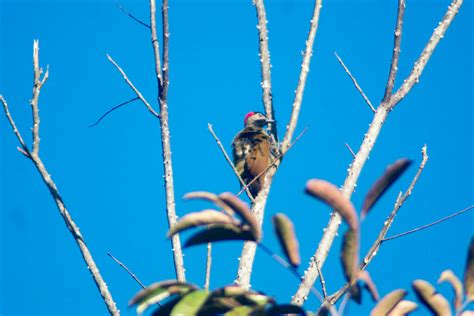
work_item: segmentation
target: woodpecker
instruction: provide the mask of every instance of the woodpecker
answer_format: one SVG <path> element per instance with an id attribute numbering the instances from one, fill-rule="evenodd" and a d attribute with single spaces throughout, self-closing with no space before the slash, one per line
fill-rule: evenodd
<path id="1" fill-rule="evenodd" d="M 270 122 L 275 122 L 266 117 L 263 113 L 257 112 L 249 112 L 244 119 L 244 127 L 234 138 L 232 143 L 233 155 L 233 161 L 237 171 L 246 184 L 250 182 L 268 167 L 275 157 L 274 143 L 273 139 L 264 128 Z M 265 174 L 263 174 L 248 187 L 253 197 L 256 197 L 263 186 Z"/>

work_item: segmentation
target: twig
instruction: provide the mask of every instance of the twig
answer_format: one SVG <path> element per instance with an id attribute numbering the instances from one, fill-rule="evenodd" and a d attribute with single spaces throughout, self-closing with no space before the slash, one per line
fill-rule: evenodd
<path id="1" fill-rule="evenodd" d="M 380 240 L 375 241 L 380 243 L 379 245 L 384 242 L 390 240 L 404 236 L 430 227 L 450 219 L 468 211 L 474 208 L 474 204 L 464 209 L 434 222 L 415 229 Z M 351 284 L 347 283 L 332 295 L 330 297 L 326 302 L 331 302 L 333 305 L 349 288 Z M 375 254 L 373 253 L 371 249 L 361 264 L 360 269 L 365 270 L 366 268 Z"/>
<path id="2" fill-rule="evenodd" d="M 134 16 L 125 9 L 118 0 L 115 0 L 116 3 L 119 8 L 123 13 L 127 15 L 135 21 L 144 26 L 150 29 L 150 25 L 147 24 Z"/>
<path id="3" fill-rule="evenodd" d="M 314 41 L 319 22 L 319 19 L 322 0 L 315 0 L 313 15 L 310 25 L 310 29 L 306 43 L 306 47 L 303 59 L 302 66 L 292 108 L 292 112 L 282 144 L 280 149 L 284 153 L 291 144 L 291 143 L 298 119 L 303 96 L 304 89 L 311 59 Z M 235 283 L 246 288 L 250 288 L 250 279 L 252 272 L 252 268 L 256 250 L 256 245 L 252 242 L 245 242 L 241 255 L 236 279 Z M 252 206 L 252 211 L 259 224 L 261 225 L 264 217 L 264 211 L 271 185 L 273 177 L 279 165 L 280 161 L 270 168 L 265 175 L 264 184 Z M 312 287 L 308 287 L 309 292 Z"/>
<path id="4" fill-rule="evenodd" d="M 398 68 L 399 57 L 401 50 L 402 29 L 404 12 L 405 10 L 405 0 L 398 0 L 398 9 L 396 25 L 394 35 L 394 39 L 393 50 L 390 69 L 388 79 L 386 86 L 384 95 L 383 102 L 387 102 L 392 95 L 393 90 Z"/>
<path id="5" fill-rule="evenodd" d="M 211 269 L 212 263 L 212 243 L 208 243 L 207 246 L 206 266 L 205 282 L 204 287 L 205 290 L 209 290 L 210 284 Z"/>
<path id="6" fill-rule="evenodd" d="M 376 111 L 372 104 L 370 100 L 365 94 L 355 78 L 351 73 L 347 67 L 337 53 L 336 51 L 335 54 L 335 55 L 338 60 L 340 64 L 348 75 L 352 81 L 354 85 L 359 92 L 362 96 L 372 111 L 373 112 L 375 113 Z"/>
<path id="7" fill-rule="evenodd" d="M 440 24 L 435 30 L 432 36 L 415 65 L 410 75 L 399 90 L 386 102 L 382 102 L 378 108 L 356 156 L 349 168 L 347 177 L 341 190 L 343 194 L 346 198 L 350 198 L 357 182 L 359 176 L 368 157 L 376 142 L 381 129 L 389 113 L 393 108 L 410 90 L 416 80 L 422 72 L 429 58 L 436 47 L 440 39 L 457 13 L 462 3 L 462 0 L 453 0 Z M 313 261 L 316 260 L 322 265 L 324 264 L 341 222 L 341 217 L 334 211 L 314 255 L 309 264 L 309 268 L 305 270 L 304 278 L 292 300 L 292 302 L 299 305 L 303 304 L 311 286 L 313 285 L 318 275 Z"/>
<path id="8" fill-rule="evenodd" d="M 177 221 L 175 202 L 172 161 L 171 156 L 170 134 L 167 97 L 169 82 L 169 43 L 168 8 L 168 0 L 163 0 L 162 5 L 163 52 L 163 69 L 161 69 L 160 56 L 156 26 L 156 9 L 155 0 L 150 0 L 150 20 L 152 45 L 155 59 L 155 73 L 157 78 L 158 92 L 158 99 L 160 110 L 160 114 L 159 118 L 160 122 L 162 150 L 166 204 L 166 209 L 168 222 L 168 226 L 172 227 Z M 178 281 L 185 282 L 185 270 L 182 249 L 179 234 L 174 234 L 171 239 L 176 277 Z"/>
<path id="9" fill-rule="evenodd" d="M 48 78 L 49 74 L 49 68 L 48 66 L 45 74 L 41 80 L 41 75 L 43 71 L 39 65 L 39 48 L 38 41 L 35 40 L 34 43 L 33 63 L 34 69 L 34 82 L 33 86 L 32 97 L 30 103 L 32 110 L 33 121 L 32 134 L 33 143 L 32 148 L 32 154 L 35 155 L 39 154 L 40 138 L 39 131 L 40 123 L 40 119 L 38 105 L 38 101 L 41 88 Z"/>
<path id="10" fill-rule="evenodd" d="M 368 256 L 365 257 L 363 263 L 365 268 L 375 256 L 381 244 L 392 224 L 399 210 L 412 193 L 413 190 L 429 158 L 427 151 L 427 147 L 428 146 L 424 145 L 421 151 L 422 155 L 422 159 L 417 172 L 411 182 L 408 188 L 403 195 L 398 197 L 393 209 L 385 222 L 383 227 L 379 234 L 379 235 L 371 248 L 368 253 Z"/>
<path id="11" fill-rule="evenodd" d="M 33 52 L 34 72 L 34 79 L 33 96 L 30 103 L 33 115 L 33 150 L 30 152 L 23 140 L 8 109 L 6 101 L 1 97 L 2 104 L 6 115 L 14 132 L 18 139 L 23 151 L 27 153 L 30 159 L 40 174 L 56 204 L 60 214 L 76 243 L 96 285 L 110 314 L 115 316 L 120 314 L 104 280 L 103 279 L 79 229 L 73 220 L 66 207 L 57 187 L 43 163 L 39 155 L 39 118 L 38 100 L 41 88 L 47 79 L 48 70 L 41 80 L 41 69 L 39 66 L 39 50 L 38 41 L 35 39 Z"/>
<path id="12" fill-rule="evenodd" d="M 145 289 L 147 288 L 135 274 L 126 266 L 116 258 L 110 253 L 107 253 L 107 255 L 111 258 L 128 273 L 143 289 Z M 159 302 L 155 302 L 158 307 L 160 307 L 162 306 Z"/>
<path id="13" fill-rule="evenodd" d="M 30 156 L 30 152 L 27 146 L 22 137 L 20 132 L 16 126 L 15 122 L 12 117 L 10 113 L 8 105 L 6 101 L 2 95 L 0 95 L 0 100 L 2 103 L 5 114 L 11 126 L 11 127 L 19 142 L 23 151 L 22 153 L 29 158 Z"/>
<path id="14" fill-rule="evenodd" d="M 260 241 L 257 246 L 261 249 L 268 255 L 283 267 L 287 270 L 291 272 L 298 280 L 301 280 L 301 275 L 298 271 L 297 269 L 292 266 L 283 258 L 277 254 Z M 311 292 L 316 296 L 321 303 L 323 303 L 324 299 L 317 289 L 313 288 Z"/>
<path id="15" fill-rule="evenodd" d="M 150 16 L 151 36 L 151 40 L 153 48 L 154 55 L 155 61 L 155 74 L 157 78 L 158 84 L 158 88 L 161 89 L 162 83 L 162 75 L 161 62 L 159 44 L 157 35 L 156 18 L 156 7 L 155 0 L 150 0 Z"/>
<path id="16" fill-rule="evenodd" d="M 474 205 L 472 205 L 467 207 L 462 210 L 431 223 L 422 226 L 405 232 L 388 237 L 385 238 L 381 241 L 384 242 L 398 238 L 407 235 L 420 231 L 443 222 L 459 215 L 468 211 L 469 211 L 474 208 Z"/>
<path id="17" fill-rule="evenodd" d="M 421 151 L 422 155 L 422 159 L 417 172 L 411 182 L 409 186 L 403 195 L 400 194 L 397 198 L 396 202 L 393 209 L 384 224 L 377 238 L 369 250 L 367 254 L 364 258 L 360 266 L 361 271 L 366 269 L 375 256 L 382 243 L 396 216 L 399 210 L 411 194 L 420 176 L 424 169 L 429 157 L 427 153 L 427 148 L 425 144 Z M 351 284 L 346 283 L 343 287 L 330 297 L 327 301 L 331 304 L 333 304 L 350 288 Z"/>
<path id="18" fill-rule="evenodd" d="M 169 84 L 169 36 L 170 38 L 168 15 L 168 0 L 162 0 L 162 27 L 163 35 L 162 33 L 163 49 L 163 54 L 162 52 L 163 60 L 163 65 L 162 72 L 163 80 L 161 85 L 160 96 L 160 103 L 163 107 L 163 103 L 167 106 L 167 96 Z"/>
<path id="19" fill-rule="evenodd" d="M 110 253 L 107 253 L 108 256 L 112 259 L 128 273 L 143 289 L 146 289 L 146 287 L 136 275 L 126 266 L 116 258 Z"/>
<path id="20" fill-rule="evenodd" d="M 134 97 L 136 98 L 131 99 L 120 104 L 115 106 L 107 111 L 94 123 L 88 126 L 89 128 L 97 126 L 107 115 L 119 108 L 123 106 L 139 99 L 139 97 Z"/>
<path id="21" fill-rule="evenodd" d="M 121 74 L 123 77 L 125 81 L 135 93 L 137 96 L 143 103 L 151 114 L 152 114 L 156 117 L 159 118 L 160 116 L 152 107 L 137 88 L 134 85 L 120 66 L 113 60 L 111 56 L 107 54 L 108 55 L 106 55 L 108 59 L 116 68 Z"/>
<path id="22" fill-rule="evenodd" d="M 30 156 L 30 154 L 25 151 L 25 150 L 20 147 L 17 147 L 17 150 L 27 158 L 30 158 L 29 154 Z"/>
<path id="23" fill-rule="evenodd" d="M 280 161 L 283 157 L 299 140 L 306 132 L 308 129 L 308 127 L 305 127 L 301 133 L 296 137 L 293 143 L 292 142 L 285 151 L 280 153 L 267 167 L 256 176 L 239 191 L 235 196 L 239 196 L 246 190 L 258 179 L 264 174 L 272 167 Z"/>
<path id="24" fill-rule="evenodd" d="M 348 143 L 345 143 L 345 145 L 352 155 L 354 159 L 356 156 L 356 155 L 353 150 Z"/>
<path id="25" fill-rule="evenodd" d="M 262 80 L 261 85 L 263 94 L 262 95 L 266 116 L 271 120 L 275 120 L 272 96 L 271 71 L 270 54 L 269 50 L 267 25 L 266 12 L 263 0 L 255 0 L 254 3 L 256 10 L 258 22 L 257 29 L 258 27 L 259 43 L 259 53 L 260 59 Z M 276 122 L 271 122 L 269 125 L 269 129 L 274 138 L 276 143 L 278 143 L 278 138 Z"/>
<path id="26" fill-rule="evenodd" d="M 323 276 L 322 272 L 318 263 L 319 262 L 315 262 L 316 267 L 318 272 L 320 281 L 323 294 L 325 300 L 327 297 L 327 292 L 326 287 L 325 280 Z"/>
<path id="27" fill-rule="evenodd" d="M 232 169 L 234 173 L 237 177 L 243 188 L 246 192 L 249 198 L 252 202 L 253 203 L 254 202 L 254 198 L 246 185 L 246 184 L 238 172 L 233 163 L 231 159 L 227 153 L 222 143 L 214 131 L 213 128 L 212 124 L 208 123 L 208 128 L 210 132 L 214 138 L 216 142 L 224 156 L 226 160 Z"/>

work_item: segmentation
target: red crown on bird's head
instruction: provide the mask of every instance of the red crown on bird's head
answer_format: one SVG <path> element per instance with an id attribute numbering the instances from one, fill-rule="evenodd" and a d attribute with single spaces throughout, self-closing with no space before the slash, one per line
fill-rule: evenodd
<path id="1" fill-rule="evenodd" d="M 257 113 L 254 112 L 250 112 L 246 114 L 244 120 L 244 125 L 247 125 L 247 122 L 248 118 L 249 118 L 255 114 Z"/>

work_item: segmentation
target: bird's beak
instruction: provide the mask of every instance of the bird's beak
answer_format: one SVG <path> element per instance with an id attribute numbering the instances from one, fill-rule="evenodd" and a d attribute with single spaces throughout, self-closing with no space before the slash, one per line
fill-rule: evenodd
<path id="1" fill-rule="evenodd" d="M 267 122 L 265 123 L 275 123 L 276 121 L 277 120 L 268 119 L 264 120 Z"/>

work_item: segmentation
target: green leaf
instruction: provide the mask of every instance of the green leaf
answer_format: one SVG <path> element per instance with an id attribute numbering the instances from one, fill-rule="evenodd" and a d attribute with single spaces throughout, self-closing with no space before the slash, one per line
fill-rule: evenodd
<path id="1" fill-rule="evenodd" d="M 171 312 L 170 316 L 191 315 L 196 315 L 205 303 L 211 293 L 207 291 L 201 291 L 197 290 L 185 295 L 174 307 Z"/>
<path id="2" fill-rule="evenodd" d="M 159 282 L 151 285 L 145 289 L 139 292 L 133 297 L 129 303 L 129 306 L 137 305 L 137 313 L 140 314 L 144 312 L 149 306 L 159 302 L 164 299 L 172 295 L 179 294 L 183 294 L 196 288 L 192 284 L 178 282 L 174 280 L 168 280 L 166 281 Z"/>
<path id="3" fill-rule="evenodd" d="M 190 237 L 185 243 L 185 247 L 188 247 L 202 244 L 206 244 L 210 242 L 217 242 L 222 241 L 237 240 L 256 241 L 254 234 L 247 228 L 238 226 L 237 225 L 227 224 L 226 225 L 216 224 L 217 225 L 212 225 L 205 229 L 199 231 Z"/>
<path id="4" fill-rule="evenodd" d="M 301 263 L 299 249 L 299 244 L 295 233 L 294 226 L 292 222 L 286 215 L 282 213 L 278 213 L 272 217 L 272 221 L 277 237 L 285 255 L 293 267 L 297 267 Z"/>
<path id="5" fill-rule="evenodd" d="M 247 316 L 251 314 L 254 308 L 255 307 L 247 306 L 239 306 L 229 311 L 224 314 L 226 316 Z"/>
<path id="6" fill-rule="evenodd" d="M 249 291 L 235 298 L 244 305 L 250 305 L 265 306 L 266 304 L 273 303 L 274 299 L 262 293 L 251 291 Z"/>
<path id="7" fill-rule="evenodd" d="M 213 297 L 214 296 L 221 297 L 233 297 L 244 294 L 244 293 L 248 291 L 246 288 L 236 285 L 230 285 L 222 288 L 217 289 L 212 292 Z"/>

